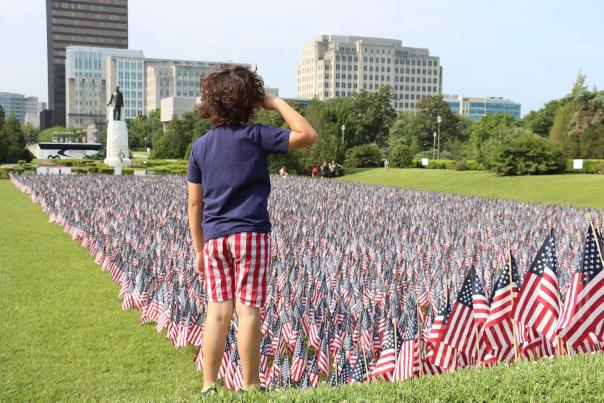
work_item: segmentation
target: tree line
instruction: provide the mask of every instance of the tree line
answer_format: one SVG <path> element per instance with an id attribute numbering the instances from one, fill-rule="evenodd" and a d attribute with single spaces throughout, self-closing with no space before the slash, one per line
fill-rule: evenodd
<path id="1" fill-rule="evenodd" d="M 308 149 L 271 157 L 271 169 L 275 171 L 283 164 L 292 172 L 307 173 L 322 162 L 335 160 L 343 163 L 348 167 L 368 167 L 381 165 L 386 157 L 394 167 L 410 166 L 417 158 L 433 158 L 434 133 L 438 130 L 436 117 L 440 116 L 440 158 L 459 161 L 460 168 L 468 161 L 473 161 L 500 174 L 529 174 L 562 172 L 568 158 L 604 158 L 604 91 L 586 88 L 584 75 L 579 74 L 569 94 L 562 98 L 548 102 L 540 109 L 529 113 L 523 118 L 518 120 L 508 115 L 486 115 L 477 123 L 452 111 L 441 95 L 429 96 L 420 100 L 414 112 L 396 112 L 392 106 L 393 95 L 390 87 L 384 86 L 372 93 L 362 91 L 351 96 L 322 101 L 314 99 L 305 108 L 294 102 L 290 102 L 316 129 L 320 136 L 319 141 Z M 152 158 L 188 158 L 192 143 L 211 128 L 209 122 L 201 118 L 196 109 L 178 119 L 174 118 L 164 127 L 158 110 L 127 120 L 130 148 L 137 149 L 152 147 Z M 33 137 L 8 118 L 8 128 L 0 131 L 0 145 L 8 141 L 14 145 L 9 154 L 16 155 L 22 150 L 20 136 Z M 259 109 L 251 123 L 284 127 L 288 126 L 277 113 Z M 38 140 L 47 141 L 58 131 L 69 133 L 69 129 L 55 128 L 38 133 Z M 100 133 L 100 141 L 105 142 L 106 130 Z M 74 129 L 72 134 L 77 137 L 81 132 Z"/>

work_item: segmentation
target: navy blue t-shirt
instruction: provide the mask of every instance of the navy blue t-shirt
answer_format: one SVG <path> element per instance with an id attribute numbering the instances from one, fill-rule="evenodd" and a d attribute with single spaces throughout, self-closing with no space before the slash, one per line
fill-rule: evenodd
<path id="1" fill-rule="evenodd" d="M 267 206 L 267 201 L 271 190 L 267 158 L 268 154 L 284 154 L 288 149 L 290 130 L 259 125 L 245 126 L 232 126 L 222 125 L 214 128 L 194 142 L 190 156 L 187 181 L 203 185 L 204 212 L 203 217 L 204 241 L 240 232 L 271 232 L 271 226 Z"/>

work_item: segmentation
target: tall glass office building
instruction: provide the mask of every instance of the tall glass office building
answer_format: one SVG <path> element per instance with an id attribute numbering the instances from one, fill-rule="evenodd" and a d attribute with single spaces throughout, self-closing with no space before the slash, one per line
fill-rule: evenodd
<path id="1" fill-rule="evenodd" d="M 473 97 L 451 96 L 445 96 L 444 99 L 449 105 L 453 113 L 463 115 L 468 117 L 474 121 L 479 121 L 484 116 L 491 114 L 507 114 L 519 120 L 521 116 L 521 104 L 512 101 L 501 97 Z"/>
<path id="2" fill-rule="evenodd" d="M 49 109 L 53 110 L 52 117 L 53 125 L 66 125 L 66 92 L 65 69 L 66 47 L 70 45 L 128 49 L 128 0 L 46 0 L 47 14 L 47 44 L 48 66 L 48 93 Z"/>

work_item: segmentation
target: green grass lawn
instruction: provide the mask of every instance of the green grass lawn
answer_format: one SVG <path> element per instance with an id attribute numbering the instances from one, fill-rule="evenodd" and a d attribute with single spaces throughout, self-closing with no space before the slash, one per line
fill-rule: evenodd
<path id="1" fill-rule="evenodd" d="M 355 169 L 347 170 L 347 175 L 340 179 L 344 181 L 359 182 L 381 185 L 394 186 L 405 188 L 458 193 L 499 198 L 515 199 L 525 201 L 578 206 L 583 207 L 604 208 L 604 175 L 575 174 L 513 177 L 499 177 L 491 173 L 479 171 L 464 171 L 425 169 L 392 169 L 385 171 L 382 167 L 372 169 Z"/>
<path id="2" fill-rule="evenodd" d="M 202 382 L 192 363 L 193 349 L 175 350 L 163 334 L 157 334 L 151 325 L 139 326 L 137 311 L 121 311 L 117 286 L 93 261 L 87 253 L 55 224 L 50 224 L 46 215 L 7 180 L 0 180 L 0 338 L 0 401 L 176 401 L 196 400 Z M 211 400 L 276 401 L 314 402 L 319 401 L 511 401 L 604 401 L 604 355 L 593 355 L 530 363 L 519 363 L 510 368 L 502 366 L 491 369 L 460 371 L 447 375 L 393 384 L 384 383 L 335 388 L 324 387 L 308 391 L 288 390 L 241 398 L 229 392 L 223 392 Z"/>

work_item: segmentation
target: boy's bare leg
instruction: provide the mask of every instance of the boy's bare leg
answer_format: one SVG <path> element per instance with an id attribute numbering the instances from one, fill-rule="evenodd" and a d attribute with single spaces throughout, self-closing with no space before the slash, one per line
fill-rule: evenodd
<path id="1" fill-rule="evenodd" d="M 261 321 L 260 308 L 255 308 L 248 306 L 237 300 L 236 303 L 236 308 L 238 324 L 238 341 L 239 353 L 241 360 L 243 372 L 243 387 L 247 388 L 259 386 L 259 368 L 260 354 L 261 332 Z"/>
<path id="2" fill-rule="evenodd" d="M 216 382 L 222 361 L 226 341 L 226 337 L 231 321 L 234 307 L 233 300 L 219 302 L 209 302 L 203 338 L 203 373 L 204 389 L 208 388 Z"/>

